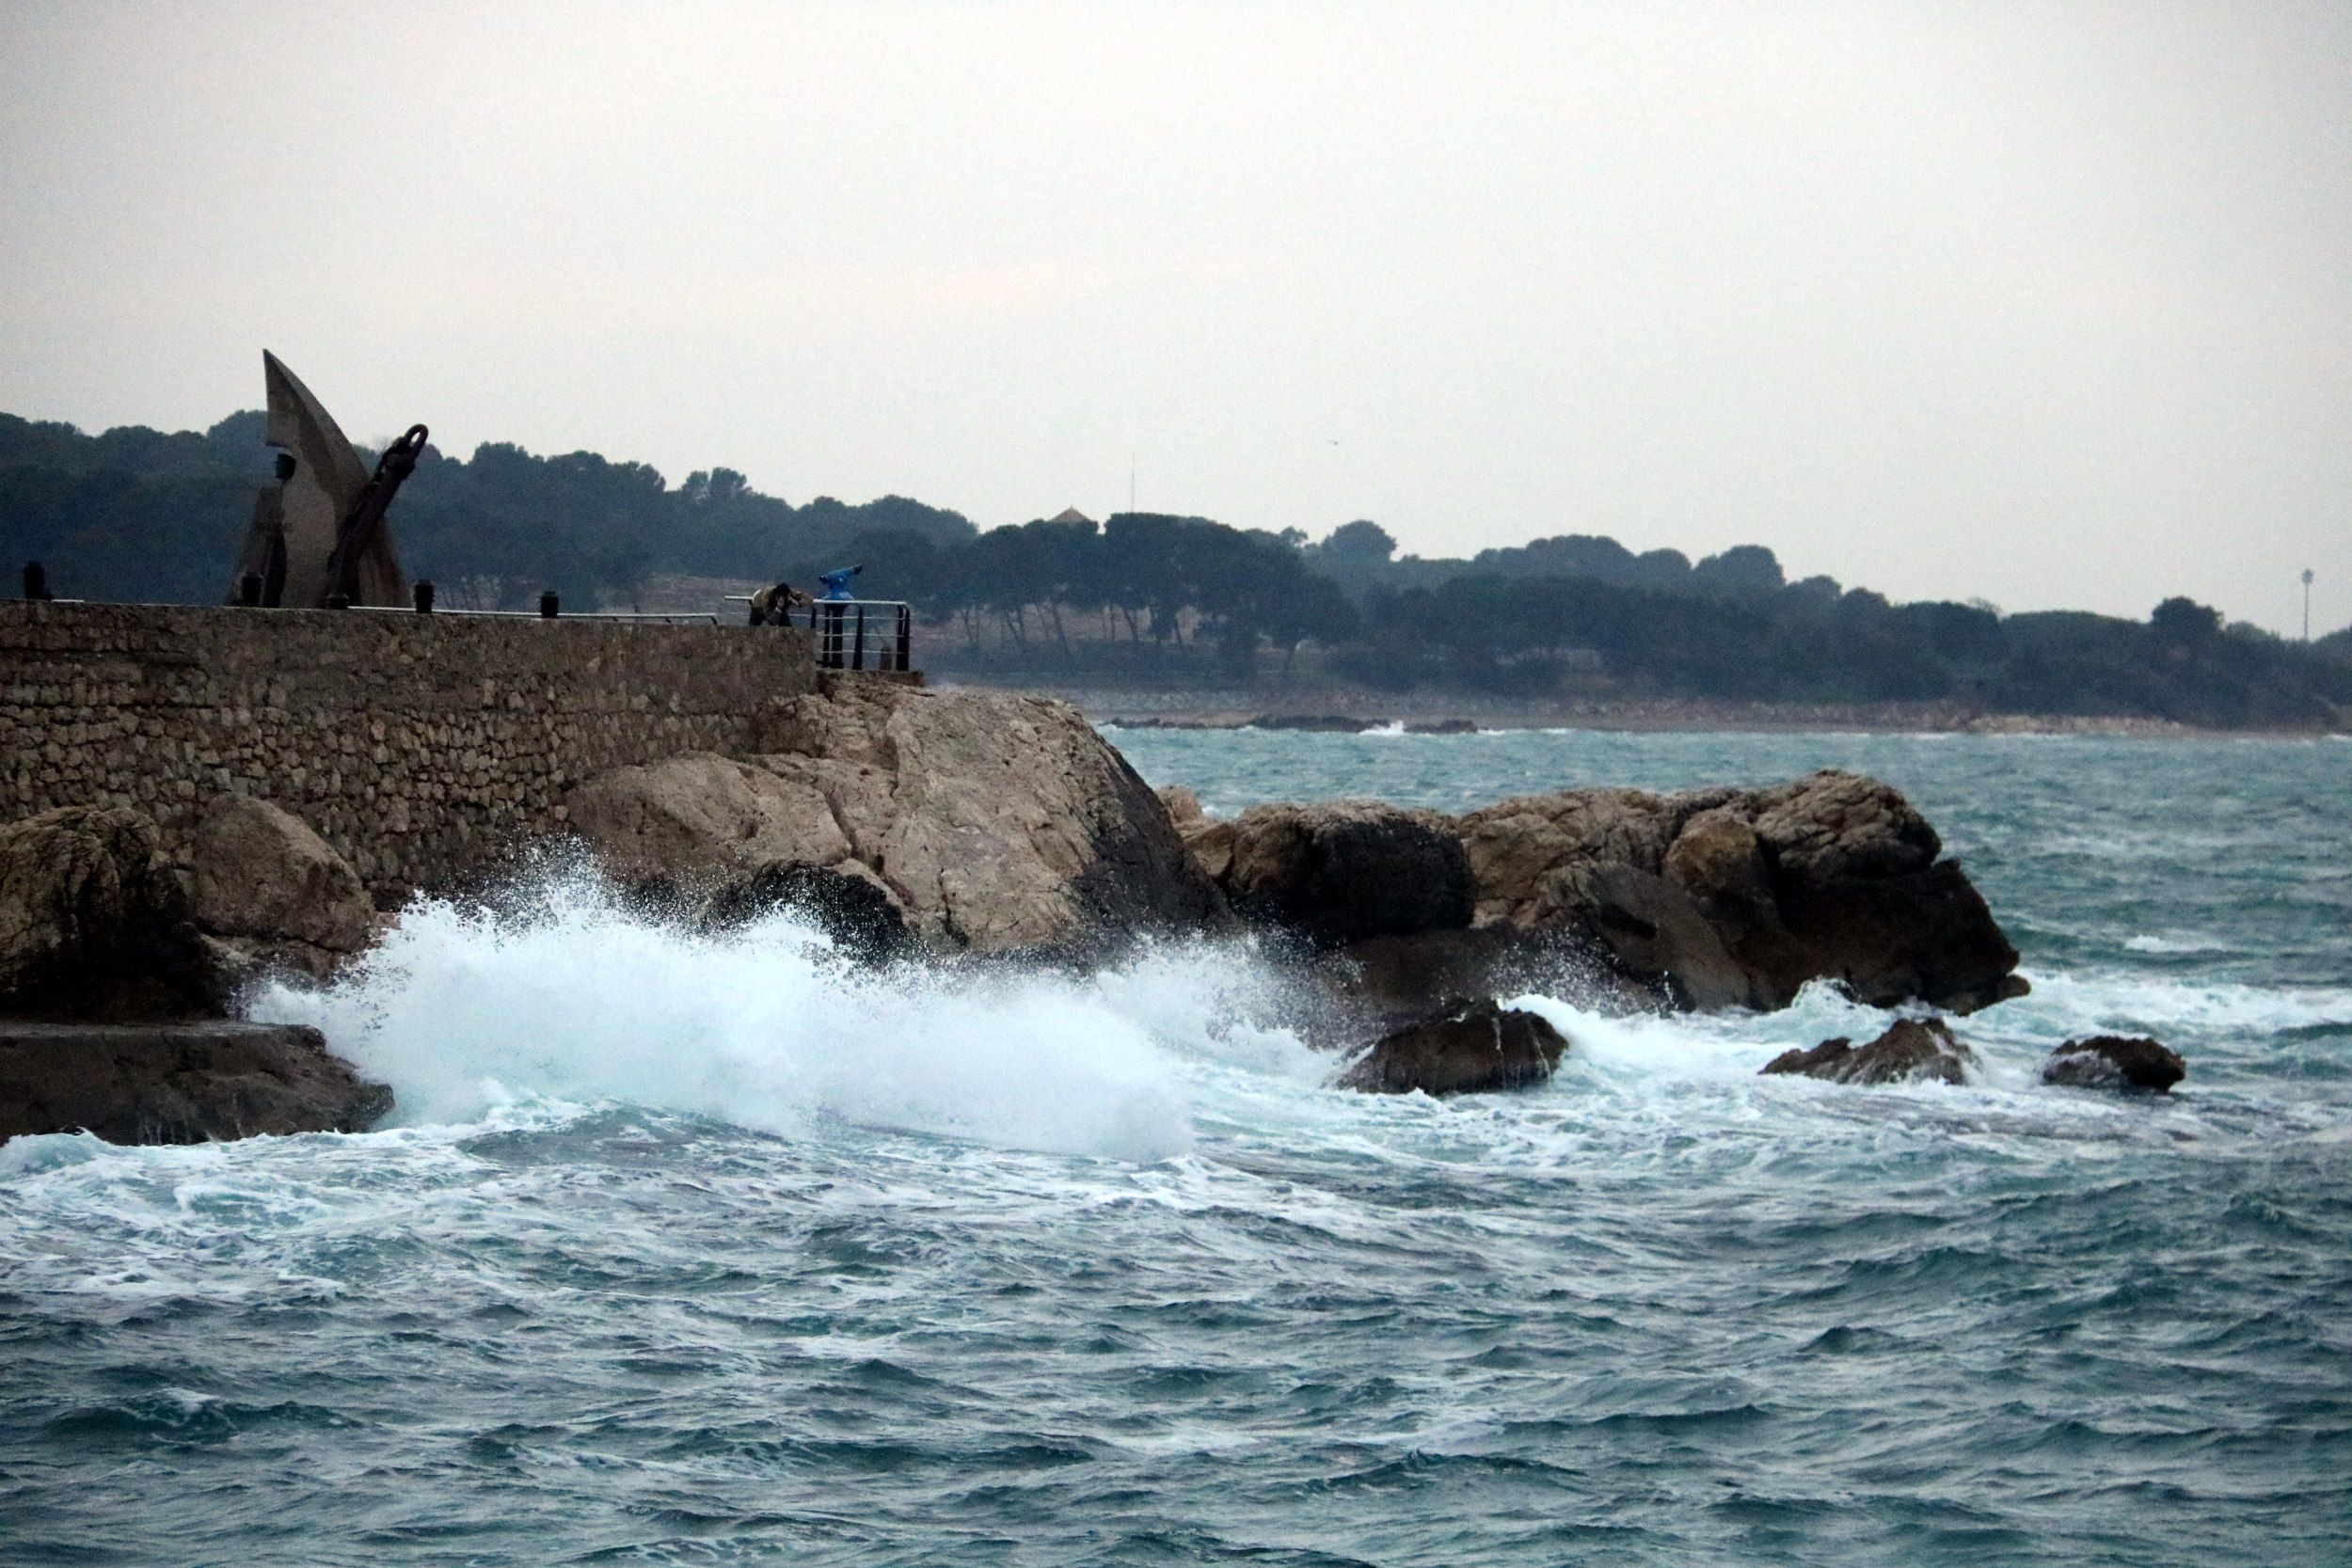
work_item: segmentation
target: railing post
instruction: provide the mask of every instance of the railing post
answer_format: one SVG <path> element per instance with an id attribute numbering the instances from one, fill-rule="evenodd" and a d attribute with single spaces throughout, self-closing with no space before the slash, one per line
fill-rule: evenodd
<path id="1" fill-rule="evenodd" d="M 46 601 L 52 598 L 52 594 L 46 584 L 45 568 L 40 562 L 27 562 L 23 568 L 24 598 L 28 601 Z"/>
<path id="2" fill-rule="evenodd" d="M 902 673 L 910 669 L 911 622 L 911 607 L 902 603 L 897 612 L 896 643 L 896 669 Z"/>
<path id="3" fill-rule="evenodd" d="M 554 589 L 544 590 L 539 600 L 539 613 L 542 618 L 552 620 L 558 618 L 560 608 L 559 596 Z"/>
<path id="4" fill-rule="evenodd" d="M 436 593 L 435 585 L 428 579 L 420 579 L 413 584 L 412 591 L 413 608 L 418 614 L 430 614 L 434 610 Z"/>
<path id="5" fill-rule="evenodd" d="M 239 604 L 245 608 L 261 608 L 264 582 L 261 573 L 246 573 L 241 576 L 239 581 Z"/>
<path id="6" fill-rule="evenodd" d="M 861 602 L 856 609 L 854 638 L 851 657 L 851 669 L 863 671 L 865 663 L 866 607 Z"/>

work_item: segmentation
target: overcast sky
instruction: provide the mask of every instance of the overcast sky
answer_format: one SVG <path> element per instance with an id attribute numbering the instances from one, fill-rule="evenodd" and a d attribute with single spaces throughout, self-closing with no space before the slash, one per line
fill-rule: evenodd
<path id="1" fill-rule="evenodd" d="M 787 499 L 906 493 L 993 525 L 1080 508 L 1144 507 L 1313 533 L 1368 515 L 1424 555 L 1584 531 L 1692 554 L 1762 542 L 1788 567 L 1890 593 L 2140 614 L 2178 591 L 2280 631 L 2299 630 L 2299 569 L 2316 568 L 2315 630 L 2352 619 L 2352 5 L 2246 0 L 2226 4 L 1215 5 L 74 6 L 0 3 L 0 409 L 83 425 L 199 426 L 261 399 L 260 349 L 275 348 L 361 440 L 425 420 L 445 451 L 495 439 L 649 460 L 670 476 L 725 464 Z"/>

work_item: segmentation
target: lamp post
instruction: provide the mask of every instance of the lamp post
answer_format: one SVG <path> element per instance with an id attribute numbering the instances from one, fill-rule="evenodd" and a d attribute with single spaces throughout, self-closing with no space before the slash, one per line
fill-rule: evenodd
<path id="1" fill-rule="evenodd" d="M 2310 622 L 2310 605 L 2311 588 L 2313 578 L 2313 571 L 2307 567 L 2301 572 L 2301 580 L 2303 587 L 2303 641 L 2307 644 L 2311 641 Z"/>

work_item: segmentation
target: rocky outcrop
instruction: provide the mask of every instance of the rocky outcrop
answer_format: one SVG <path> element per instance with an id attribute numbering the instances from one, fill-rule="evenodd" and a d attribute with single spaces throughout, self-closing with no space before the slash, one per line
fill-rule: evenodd
<path id="1" fill-rule="evenodd" d="M 1833 1038 L 1807 1050 L 1792 1050 L 1782 1053 L 1760 1069 L 1762 1075 L 1799 1074 L 1841 1084 L 1863 1085 L 1935 1081 L 1954 1085 L 1963 1084 L 1974 1062 L 1973 1053 L 1956 1038 L 1942 1019 L 1922 1021 L 1899 1020 L 1877 1038 L 1856 1049 L 1847 1037 Z"/>
<path id="2" fill-rule="evenodd" d="M 182 892 L 160 850 L 157 828 L 147 816 L 128 809 L 63 807 L 0 828 L 0 1006 L 20 1009 L 151 1012 L 179 1006 L 192 962 Z"/>
<path id="3" fill-rule="evenodd" d="M 1453 1007 L 1383 1037 L 1340 1076 L 1339 1086 L 1375 1093 L 1425 1093 L 1438 1096 L 1518 1089 L 1549 1078 L 1569 1044 L 1545 1019 L 1528 1011 L 1503 1008 L 1490 999 Z"/>
<path id="4" fill-rule="evenodd" d="M 882 681 L 830 680 L 825 690 L 778 705 L 765 716 L 757 752 L 736 759 L 704 753 L 602 775 L 575 790 L 564 804 L 569 824 L 619 876 L 709 886 L 739 882 L 770 865 L 794 865 L 871 879 L 917 937 L 944 951 L 1074 953 L 1136 931 L 1201 928 L 1223 920 L 1223 900 L 1188 855 L 1161 804 L 1121 758 L 1067 705 L 1006 693 L 930 690 Z"/>
<path id="5" fill-rule="evenodd" d="M 300 819 L 272 803 L 246 796 L 222 795 L 204 804 L 190 838 L 187 909 L 213 973 L 209 987 L 223 1003 L 246 980 L 264 972 L 290 971 L 326 979 L 336 962 L 362 947 L 373 933 L 376 912 L 355 869 Z"/>
<path id="6" fill-rule="evenodd" d="M 2042 1073 L 2042 1083 L 2068 1086 L 2166 1092 L 2186 1076 L 2184 1058 L 2153 1038 L 2103 1036 L 2066 1041 L 2044 1063 Z"/>
<path id="7" fill-rule="evenodd" d="M 1448 819 L 1434 812 L 1407 810 L 1375 801 L 1344 800 L 1309 805 L 1251 806 L 1235 820 L 1217 879 L 1233 909 L 1299 932 L 1319 944 L 1331 945 L 1371 937 L 1463 929 L 1470 924 L 1476 898 L 1468 858 Z"/>
<path id="8" fill-rule="evenodd" d="M 391 1107 L 390 1090 L 361 1080 L 350 1066 L 328 1053 L 318 1031 L 308 1027 L 220 1022 L 128 1024 L 0 1022 L 0 1140 L 20 1135 L 86 1131 L 115 1143 L 188 1143 L 264 1133 L 366 1131 Z"/>
<path id="9" fill-rule="evenodd" d="M 1630 974 L 1662 981 L 1687 1005 L 1781 1007 L 1809 980 L 1834 979 L 1863 1003 L 1884 1006 L 1918 999 L 1961 1013 L 2024 992 L 2015 952 L 1956 863 L 1944 859 L 1934 829 L 1890 785 L 1856 775 L 1828 770 L 1788 784 L 1745 791 L 1720 788 L 1663 796 L 1632 789 L 1586 789 L 1511 800 L 1459 818 L 1459 831 L 1477 878 L 1479 921 L 1581 931 L 1606 947 Z"/>

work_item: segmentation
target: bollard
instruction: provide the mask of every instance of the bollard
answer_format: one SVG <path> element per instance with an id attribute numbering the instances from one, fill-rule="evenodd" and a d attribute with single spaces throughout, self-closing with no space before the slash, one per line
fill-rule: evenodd
<path id="1" fill-rule="evenodd" d="M 421 580 L 413 583 L 412 594 L 415 612 L 421 614 L 433 613 L 435 599 L 435 587 L 431 580 Z"/>
<path id="2" fill-rule="evenodd" d="M 338 593 L 329 595 L 326 602 L 326 607 L 331 610 L 348 610 L 352 601 L 348 595 Z"/>
<path id="3" fill-rule="evenodd" d="M 53 597 L 47 586 L 44 566 L 40 562 L 30 562 L 24 565 L 23 572 L 24 598 L 28 601 L 47 601 Z"/>
<path id="4" fill-rule="evenodd" d="M 539 602 L 539 613 L 542 618 L 553 620 L 559 617 L 559 596 L 553 589 L 543 591 Z"/>
<path id="5" fill-rule="evenodd" d="M 262 605 L 263 579 L 259 573 L 247 573 L 241 576 L 239 582 L 239 604 L 246 608 L 258 608 Z"/>

